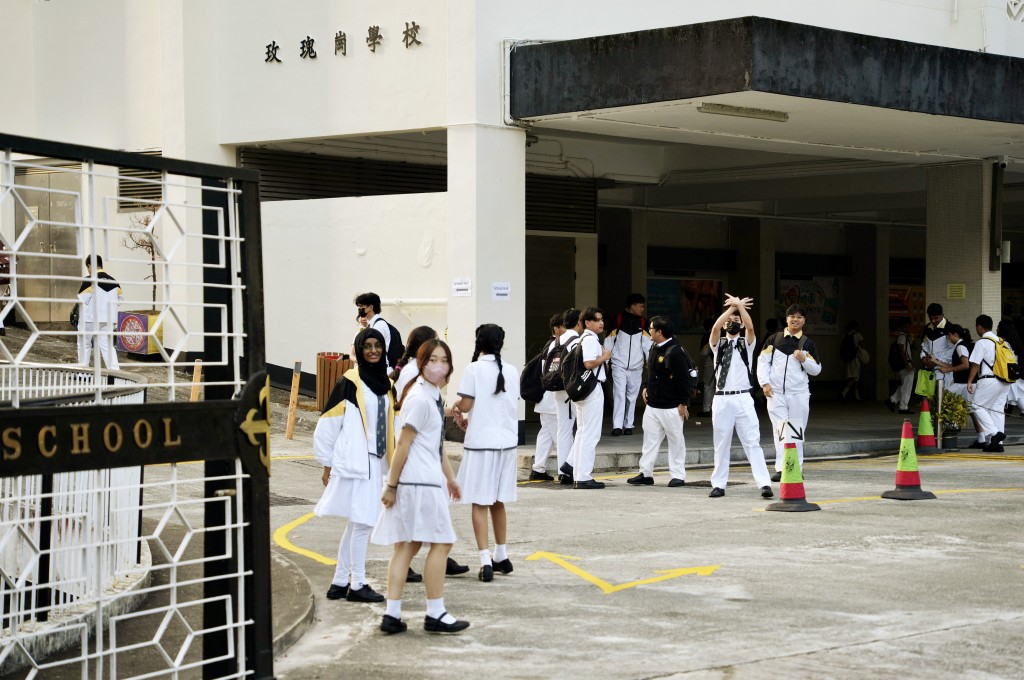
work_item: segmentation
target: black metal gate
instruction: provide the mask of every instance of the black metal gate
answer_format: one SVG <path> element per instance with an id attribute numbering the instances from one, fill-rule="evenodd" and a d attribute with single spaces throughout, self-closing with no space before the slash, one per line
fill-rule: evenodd
<path id="1" fill-rule="evenodd" d="M 269 385 L 264 372 L 264 338 L 258 176 L 254 171 L 0 135 L 0 235 L 11 264 L 10 292 L 0 300 L 6 333 L 0 344 L 0 677 L 273 677 L 269 539 Z M 115 322 L 95 319 L 72 326 L 37 323 L 26 311 L 39 266 L 28 267 L 31 258 L 68 258 L 39 246 L 37 225 L 74 238 L 76 259 L 100 255 L 123 293 Z M 59 195 L 76 219 L 45 220 L 32 200 L 41 190 L 18 183 L 32 167 L 68 174 Z M 81 285 L 84 297 L 44 301 L 85 306 L 104 281 L 93 268 Z M 204 399 L 194 401 L 193 377 L 197 359 L 202 361 Z M 110 369 L 107 342 L 123 349 L 120 369 Z"/>

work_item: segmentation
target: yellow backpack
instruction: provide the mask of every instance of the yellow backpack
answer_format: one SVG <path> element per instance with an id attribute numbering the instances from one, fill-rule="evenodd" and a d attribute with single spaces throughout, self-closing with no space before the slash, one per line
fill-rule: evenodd
<path id="1" fill-rule="evenodd" d="M 1007 383 L 1012 383 L 1017 381 L 1020 377 L 1019 367 L 1016 356 L 1010 346 L 1000 337 L 997 342 L 987 338 L 983 338 L 994 342 L 995 346 L 995 360 L 994 364 L 990 366 L 995 377 L 1001 381 Z"/>

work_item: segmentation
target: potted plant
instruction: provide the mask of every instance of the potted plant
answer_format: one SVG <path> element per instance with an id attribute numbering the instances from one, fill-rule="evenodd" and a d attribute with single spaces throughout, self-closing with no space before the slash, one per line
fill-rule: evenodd
<path id="1" fill-rule="evenodd" d="M 958 448 L 958 436 L 960 431 L 966 424 L 970 414 L 969 406 L 965 399 L 956 393 L 946 391 L 943 396 L 939 420 L 941 428 L 941 439 L 940 448 L 945 449 L 953 449 Z"/>
<path id="2" fill-rule="evenodd" d="M 146 208 L 146 214 L 141 217 L 134 215 L 130 217 L 132 228 L 122 239 L 122 246 L 132 251 L 141 250 L 149 256 L 151 272 L 145 279 L 151 281 L 151 307 L 147 310 L 123 311 L 118 313 L 118 325 L 117 348 L 123 351 L 146 355 L 158 353 L 159 349 L 156 340 L 162 342 L 162 326 L 155 326 L 158 317 L 157 302 L 157 270 L 156 261 L 158 256 L 157 241 L 151 225 L 158 206 L 152 205 Z"/>

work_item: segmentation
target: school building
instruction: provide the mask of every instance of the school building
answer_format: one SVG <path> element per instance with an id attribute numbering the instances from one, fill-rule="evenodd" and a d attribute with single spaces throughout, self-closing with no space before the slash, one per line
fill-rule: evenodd
<path id="1" fill-rule="evenodd" d="M 470 360 L 475 326 L 494 321 L 509 330 L 505 358 L 520 367 L 546 337 L 546 320 L 554 311 L 597 304 L 613 319 L 630 291 L 648 295 L 648 314 L 671 313 L 693 354 L 704 318 L 718 316 L 722 292 L 753 297 L 759 325 L 795 300 L 811 308 L 808 326 L 823 353 L 822 385 L 844 378 L 837 350 L 846 323 L 855 318 L 876 355 L 866 370 L 867 395 L 888 394 L 890 319 L 909 314 L 919 329 L 927 302 L 941 302 L 948 318 L 971 328 L 976 314 L 1024 317 L 1024 3 L 1019 0 L 800 0 L 716 2 L 565 0 L 532 6 L 476 0 L 302 0 L 6 0 L 0 7 L 6 55 L 0 62 L 0 132 L 261 170 L 268 361 L 284 376 L 298 359 L 311 382 L 317 351 L 347 350 L 356 329 L 354 295 L 375 290 L 385 301 L 382 315 L 404 332 L 426 323 L 447 334 L 459 367 Z M 84 246 L 55 237 L 39 248 L 74 254 Z M 117 251 L 109 252 L 122 271 L 145 254 Z M 31 311 L 59 320 L 64 310 Z M 24 181 L 46 183 L 45 172 Z"/>

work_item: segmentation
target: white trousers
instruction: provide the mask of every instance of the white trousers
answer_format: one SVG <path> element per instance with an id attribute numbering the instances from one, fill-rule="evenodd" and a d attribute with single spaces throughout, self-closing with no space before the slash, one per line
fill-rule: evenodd
<path id="1" fill-rule="evenodd" d="M 804 439 L 795 440 L 799 462 L 802 468 L 804 457 L 804 449 L 809 411 L 809 391 L 784 394 L 776 391 L 774 397 L 767 399 L 768 411 L 773 428 L 773 435 L 776 452 L 774 468 L 777 472 L 782 472 L 784 453 L 784 445 L 787 434 L 791 435 L 795 432 L 803 432 Z"/>
<path id="2" fill-rule="evenodd" d="M 684 421 L 677 408 L 660 409 L 647 405 L 643 418 L 643 441 L 639 469 L 641 473 L 648 477 L 653 476 L 653 468 L 663 439 L 668 439 L 668 460 L 671 477 L 685 481 L 685 469 L 686 449 L 684 435 Z"/>
<path id="3" fill-rule="evenodd" d="M 537 472 L 546 472 L 547 468 L 547 461 L 552 451 L 557 451 L 556 443 L 558 435 L 558 419 L 557 414 L 551 414 L 543 413 L 539 415 L 541 428 L 537 436 L 536 445 L 535 460 L 533 466 L 533 470 Z"/>
<path id="4" fill-rule="evenodd" d="M 613 399 L 612 418 L 612 429 L 633 429 L 634 421 L 637 397 L 639 393 L 642 377 L 642 368 L 627 370 L 613 365 L 612 370 L 612 395 Z"/>
<path id="5" fill-rule="evenodd" d="M 110 323 L 82 322 L 79 330 L 84 331 L 77 337 L 78 359 L 79 364 L 89 366 L 93 364 L 92 357 L 93 339 L 95 336 L 103 362 L 107 369 L 119 370 L 119 363 L 116 351 L 113 346 L 113 331 Z"/>
<path id="6" fill-rule="evenodd" d="M 598 385 L 588 397 L 581 401 L 575 402 L 577 422 L 577 430 L 569 460 L 574 472 L 574 481 L 578 482 L 591 480 L 595 462 L 596 452 L 596 447 L 600 440 L 604 406 L 604 394 L 603 385 Z"/>
<path id="7" fill-rule="evenodd" d="M 900 385 L 890 397 L 890 401 L 897 404 L 899 410 L 908 410 L 911 397 L 914 383 L 915 371 L 909 368 L 904 368 L 898 374 L 900 381 Z"/>
<path id="8" fill-rule="evenodd" d="M 343 585 L 350 584 L 353 589 L 361 588 L 366 579 L 365 569 L 368 541 L 373 528 L 372 526 L 349 521 L 341 540 L 338 553 L 336 570 L 332 583 L 336 585 Z"/>
<path id="9" fill-rule="evenodd" d="M 976 416 L 982 431 L 987 439 L 998 432 L 1004 432 L 1005 422 L 1005 415 L 1004 410 L 1010 385 L 995 378 L 986 378 L 975 381 L 972 403 L 972 411 Z"/>
<path id="10" fill-rule="evenodd" d="M 575 422 L 576 406 L 569 400 L 566 391 L 557 391 L 553 393 L 556 409 L 557 426 L 556 449 L 558 469 L 569 460 L 574 441 L 573 426 Z"/>
<path id="11" fill-rule="evenodd" d="M 770 486 L 770 477 L 760 443 L 759 425 L 753 397 L 749 394 L 716 395 L 712 405 L 714 450 L 714 469 L 711 476 L 711 485 L 716 488 L 725 489 L 728 482 L 733 434 L 734 430 L 740 441 L 758 487 Z"/>

